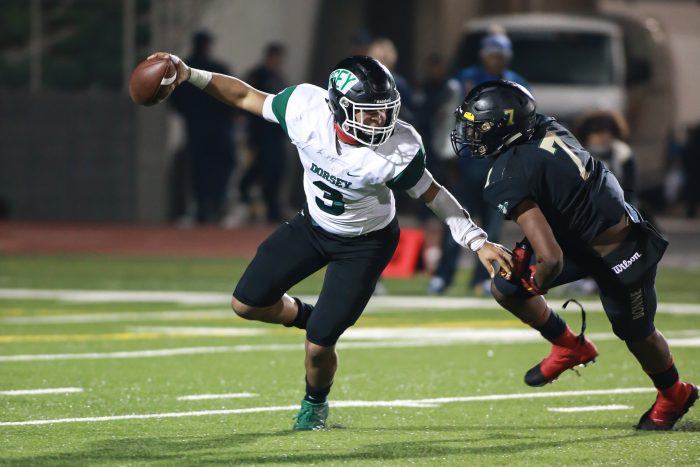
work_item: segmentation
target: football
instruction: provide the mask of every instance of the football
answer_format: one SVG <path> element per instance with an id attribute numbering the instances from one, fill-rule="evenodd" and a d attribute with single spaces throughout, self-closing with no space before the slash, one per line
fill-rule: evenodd
<path id="1" fill-rule="evenodd" d="M 138 64 L 132 73 L 129 83 L 129 94 L 132 100 L 137 104 L 147 106 L 155 105 L 168 97 L 174 88 L 174 84 L 177 76 L 177 72 L 174 62 L 169 58 L 154 57 L 145 60 Z"/>

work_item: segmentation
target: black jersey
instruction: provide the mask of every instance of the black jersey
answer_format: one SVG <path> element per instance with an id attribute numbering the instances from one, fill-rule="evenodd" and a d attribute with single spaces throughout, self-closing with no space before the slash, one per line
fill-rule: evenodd
<path id="1" fill-rule="evenodd" d="M 527 199 L 533 200 L 542 211 L 561 247 L 567 249 L 590 243 L 598 234 L 619 221 L 625 211 L 623 191 L 613 174 L 599 161 L 589 155 L 570 132 L 551 117 L 538 114 L 533 136 L 526 143 L 515 145 L 497 157 L 487 179 L 484 191 L 484 199 L 496 208 L 507 218 L 518 204 Z"/>

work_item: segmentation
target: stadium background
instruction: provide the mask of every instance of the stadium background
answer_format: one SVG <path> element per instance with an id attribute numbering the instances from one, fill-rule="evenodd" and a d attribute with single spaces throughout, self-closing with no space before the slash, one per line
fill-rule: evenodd
<path id="1" fill-rule="evenodd" d="M 126 93 L 128 77 L 135 64 L 153 50 L 168 50 L 187 57 L 192 33 L 204 28 L 215 34 L 214 56 L 241 74 L 251 69 L 259 60 L 265 44 L 279 40 L 289 49 L 284 71 L 288 82 L 324 83 L 332 65 L 349 51 L 353 35 L 362 30 L 394 40 L 399 54 L 397 69 L 416 88 L 424 79 L 425 58 L 433 52 L 441 53 L 452 66 L 465 23 L 485 15 L 531 12 L 550 12 L 619 18 L 621 12 L 649 30 L 667 59 L 651 71 L 664 80 L 642 90 L 648 100 L 663 93 L 662 102 L 646 110 L 681 144 L 687 128 L 700 122 L 700 95 L 695 90 L 694 78 L 700 71 L 700 60 L 696 51 L 700 9 L 694 1 L 647 2 L 603 1 L 439 1 L 327 2 L 312 0 L 283 2 L 265 1 L 108 0 L 101 2 L 33 0 L 3 1 L 0 35 L 0 93 L 4 110 L 0 127 L 3 150 L 0 154 L 0 215 L 16 220 L 106 221 L 165 223 L 172 217 L 172 175 L 174 155 L 184 144 L 182 120 L 166 105 L 142 109 L 131 104 Z M 663 179 L 657 178 L 642 187 L 653 197 L 659 195 Z M 285 188 L 298 206 L 298 184 L 285 180 Z M 667 160 L 663 146 L 655 146 L 655 160 Z M 289 179 L 297 180 L 296 164 L 289 164 Z M 644 152 L 647 141 L 632 145 L 636 152 Z M 655 172 L 664 172 L 663 165 L 653 165 Z"/>
<path id="2" fill-rule="evenodd" d="M 2 425 L 9 422 L 185 410 L 165 398 L 200 392 L 254 391 L 266 399 L 243 404 L 281 406 L 297 401 L 298 355 L 271 358 L 272 353 L 242 354 L 232 363 L 220 354 L 165 359 L 34 362 L 31 355 L 68 355 L 149 351 L 151 344 L 159 349 L 238 344 L 254 346 L 296 345 L 301 337 L 295 333 L 255 336 L 268 331 L 229 316 L 226 297 L 259 242 L 275 227 L 259 221 L 229 230 L 216 224 L 197 227 L 178 225 L 174 197 L 174 162 L 185 141 L 183 120 L 168 106 L 137 107 L 128 99 L 127 82 L 133 67 L 153 50 L 166 50 L 187 57 L 192 34 L 205 28 L 217 37 L 213 55 L 242 74 L 259 62 L 264 45 L 278 40 L 289 50 L 284 72 L 289 84 L 306 81 L 323 85 L 333 64 L 346 54 L 358 30 L 394 40 L 399 54 L 397 69 L 416 88 L 424 78 L 424 64 L 430 53 L 440 52 L 452 67 L 467 22 L 492 15 L 527 13 L 575 14 L 635 23 L 654 41 L 655 59 L 648 85 L 635 88 L 637 102 L 660 103 L 644 110 L 651 122 L 658 121 L 665 141 L 644 141 L 644 130 L 633 135 L 632 148 L 652 162 L 639 191 L 672 243 L 662 265 L 658 287 L 661 302 L 677 304 L 659 318 L 679 347 L 675 355 L 688 379 L 698 382 L 700 221 L 686 216 L 677 176 L 694 186 L 695 174 L 669 171 L 674 150 L 685 143 L 687 131 L 700 123 L 700 95 L 696 83 L 700 68 L 700 1 L 527 0 L 360 0 L 340 2 L 329 0 L 1 0 L 0 9 L 0 408 L 0 463 L 74 465 L 82 463 L 324 463 L 455 463 L 564 464 L 568 455 L 584 464 L 700 463 L 697 414 L 692 412 L 677 438 L 629 438 L 628 430 L 651 395 L 629 396 L 635 409 L 616 418 L 585 413 L 578 421 L 535 412 L 539 403 L 469 406 L 472 412 L 455 410 L 380 413 L 340 411 L 342 424 L 359 428 L 327 433 L 324 447 L 296 440 L 281 435 L 289 421 L 275 412 L 236 426 L 232 436 L 228 418 L 168 425 L 146 420 L 124 423 L 107 421 L 100 431 L 71 421 L 53 428 Z M 358 327 L 399 333 L 417 329 L 423 340 L 410 342 L 410 351 L 347 346 L 346 385 L 337 387 L 336 399 L 405 399 L 522 392 L 520 373 L 545 351 L 528 343 L 502 346 L 462 340 L 437 333 L 435 345 L 425 327 L 441 330 L 517 327 L 506 313 L 496 310 L 488 299 L 469 301 L 461 284 L 435 302 L 415 300 L 425 293 L 428 276 L 420 271 L 413 278 L 384 281 L 390 296 L 380 298 Z M 620 344 L 604 337 L 605 363 L 578 378 L 569 377 L 551 390 L 616 389 L 648 385 Z M 67 395 L 1 399 L 17 388 L 85 386 L 86 399 L 74 403 Z M 402 225 L 425 230 L 427 248 L 439 244 L 440 226 L 433 220 L 422 221 L 412 204 L 399 200 Z M 290 149 L 283 191 L 287 215 L 300 206 L 300 172 Z M 602 313 L 592 313 L 591 331 L 610 334 Z M 321 284 L 318 274 L 296 291 L 313 297 Z M 216 327 L 254 329 L 245 338 L 227 334 Z M 512 246 L 518 233 L 509 225 L 501 242 Z M 453 361 L 455 348 L 466 354 L 490 358 Z M 464 284 L 471 263 L 464 263 L 457 282 Z M 245 156 L 245 138 L 238 139 L 239 157 Z M 233 175 L 231 208 L 237 204 Z M 204 409 L 231 409 L 219 402 Z M 406 407 L 433 403 L 412 401 Z"/>

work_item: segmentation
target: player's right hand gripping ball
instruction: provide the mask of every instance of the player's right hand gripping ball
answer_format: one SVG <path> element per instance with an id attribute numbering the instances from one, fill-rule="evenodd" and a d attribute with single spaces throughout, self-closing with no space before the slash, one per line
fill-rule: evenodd
<path id="1" fill-rule="evenodd" d="M 157 104 L 167 98 L 174 89 L 176 84 L 177 72 L 176 67 L 171 58 L 153 57 L 143 61 L 134 69 L 129 82 L 129 94 L 132 100 L 137 104 L 147 106 L 151 106 Z"/>

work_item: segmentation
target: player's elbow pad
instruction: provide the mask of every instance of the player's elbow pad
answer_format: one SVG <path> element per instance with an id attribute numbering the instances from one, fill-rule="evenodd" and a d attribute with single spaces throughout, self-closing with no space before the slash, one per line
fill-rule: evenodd
<path id="1" fill-rule="evenodd" d="M 463 209 L 454 197 L 448 191 L 441 187 L 434 199 L 430 202 L 426 204 L 436 215 L 440 219 L 447 224 L 455 241 L 460 245 L 473 251 L 477 251 L 487 242 L 487 234 L 472 221 L 467 211 Z"/>

